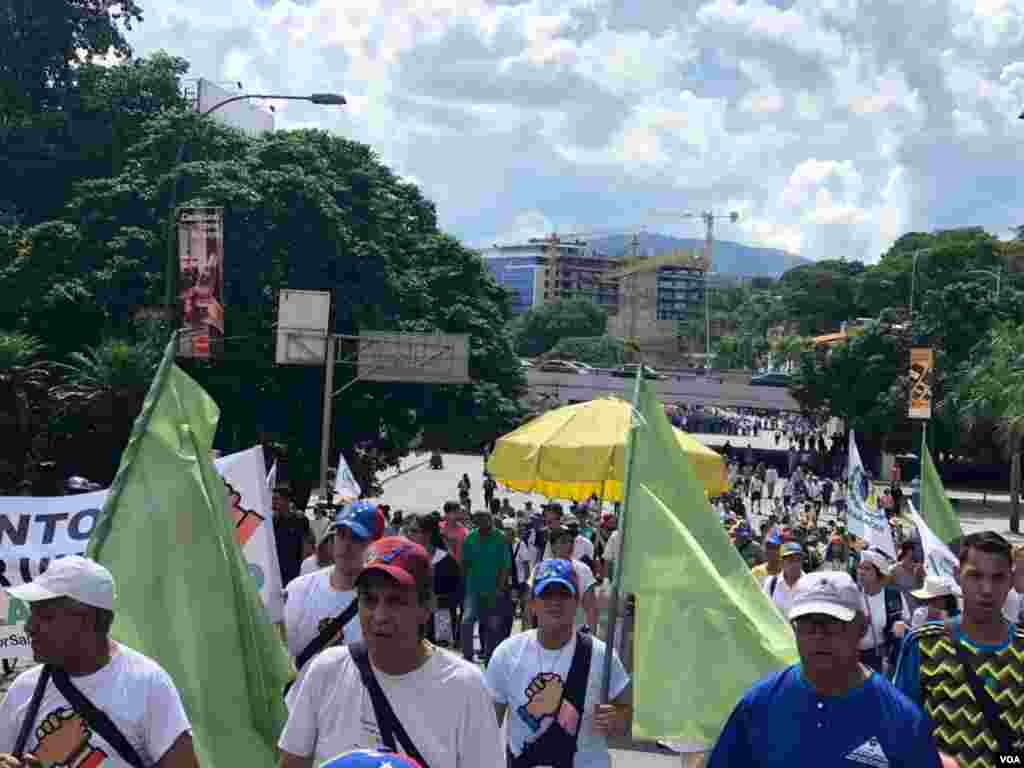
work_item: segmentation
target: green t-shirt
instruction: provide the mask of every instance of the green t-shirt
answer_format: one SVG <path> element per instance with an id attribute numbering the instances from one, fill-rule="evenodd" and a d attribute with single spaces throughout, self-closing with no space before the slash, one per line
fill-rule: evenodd
<path id="1" fill-rule="evenodd" d="M 486 537 L 481 535 L 480 530 L 474 530 L 466 536 L 462 549 L 462 563 L 464 571 L 465 588 L 466 594 L 495 594 L 498 586 L 497 582 L 499 570 L 511 568 L 510 548 L 504 535 L 495 528 Z"/>

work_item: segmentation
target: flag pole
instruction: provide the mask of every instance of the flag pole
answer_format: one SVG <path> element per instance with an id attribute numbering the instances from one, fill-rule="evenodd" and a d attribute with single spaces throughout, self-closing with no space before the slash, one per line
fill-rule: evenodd
<path id="1" fill-rule="evenodd" d="M 639 406 L 639 398 L 643 365 L 638 366 L 630 419 L 630 425 L 627 433 L 625 451 L 625 465 L 623 485 L 622 505 L 618 527 L 620 534 L 617 561 L 613 578 L 609 609 L 608 630 L 601 682 L 601 690 L 600 701 L 605 704 L 609 703 L 610 681 L 615 642 L 615 633 L 618 620 L 618 612 L 626 542 L 626 518 L 631 474 L 634 452 L 633 448 L 635 419 Z"/>

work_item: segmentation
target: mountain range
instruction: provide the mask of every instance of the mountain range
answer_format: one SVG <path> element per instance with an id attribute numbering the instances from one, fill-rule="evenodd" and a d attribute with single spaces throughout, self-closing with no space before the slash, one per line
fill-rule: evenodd
<path id="1" fill-rule="evenodd" d="M 777 278 L 789 269 L 813 262 L 779 249 L 754 247 L 723 240 L 714 240 L 712 259 L 714 272 L 747 277 L 770 277 Z M 661 234 L 644 232 L 639 235 L 639 255 L 652 256 L 664 254 L 676 250 L 704 250 L 704 240 L 695 238 L 677 238 Z M 596 250 L 614 256 L 633 255 L 633 235 L 615 235 L 589 240 L 590 245 Z"/>

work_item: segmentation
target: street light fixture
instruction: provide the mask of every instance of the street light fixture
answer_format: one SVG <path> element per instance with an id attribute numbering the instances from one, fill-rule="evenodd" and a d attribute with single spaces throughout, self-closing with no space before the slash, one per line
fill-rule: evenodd
<path id="1" fill-rule="evenodd" d="M 180 142 L 172 170 L 172 185 L 168 218 L 168 242 L 165 269 L 165 309 L 168 320 L 174 325 L 174 295 L 176 244 L 176 208 L 179 176 L 175 172 L 183 160 L 186 147 L 191 135 L 186 134 Z M 317 105 L 338 106 L 347 104 L 345 96 L 335 93 L 318 93 L 307 96 L 301 96 L 274 94 L 243 94 L 230 97 L 219 102 L 199 113 L 199 117 L 204 117 L 229 104 L 243 100 L 262 99 L 307 101 Z"/>

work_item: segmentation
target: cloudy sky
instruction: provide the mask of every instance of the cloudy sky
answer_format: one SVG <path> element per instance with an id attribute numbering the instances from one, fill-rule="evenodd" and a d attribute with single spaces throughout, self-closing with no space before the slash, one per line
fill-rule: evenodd
<path id="1" fill-rule="evenodd" d="M 653 211 L 739 211 L 741 221 L 717 226 L 720 238 L 789 250 L 810 258 L 875 259 L 903 232 L 978 224 L 1005 238 L 1011 224 L 1024 224 L 1024 121 L 1016 118 L 1024 108 L 1024 0 L 365 0 L 140 0 L 146 18 L 130 36 L 138 55 L 163 48 L 192 62 L 192 75 L 241 83 L 249 92 L 344 92 L 348 108 L 313 107 L 300 102 L 277 104 L 277 128 L 318 126 L 369 144 L 393 170 L 416 182 L 437 205 L 442 227 L 473 246 L 560 231 L 647 230 L 699 237 L 703 225 Z"/>

